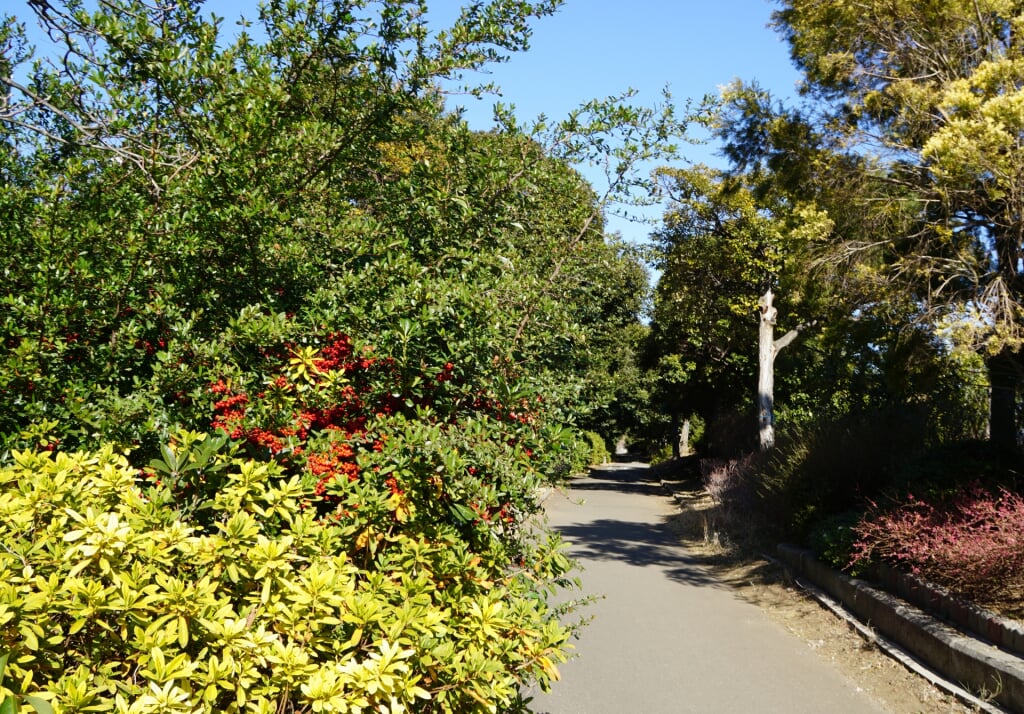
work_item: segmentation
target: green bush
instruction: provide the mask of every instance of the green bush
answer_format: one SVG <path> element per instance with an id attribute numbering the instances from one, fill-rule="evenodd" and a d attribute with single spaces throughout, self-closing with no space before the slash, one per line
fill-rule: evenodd
<path id="1" fill-rule="evenodd" d="M 811 531 L 809 537 L 809 545 L 821 560 L 839 570 L 846 570 L 855 576 L 863 574 L 863 566 L 852 565 L 855 542 L 857 538 L 854 528 L 860 520 L 862 515 L 861 511 L 851 510 L 828 517 L 816 525 Z"/>
<path id="2" fill-rule="evenodd" d="M 178 430 L 142 470 L 112 444 L 97 451 L 68 453 L 38 428 L 24 433 L 37 449 L 16 451 L 0 475 L 0 649 L 12 652 L 9 670 L 21 688 L 43 689 L 59 711 L 173 712 L 376 711 L 470 712 L 517 709 L 520 684 L 537 682 L 544 688 L 556 675 L 572 629 L 559 621 L 567 613 L 547 598 L 571 582 L 555 537 L 526 525 L 537 509 L 536 486 L 579 452 L 570 431 L 548 425 L 537 403 L 509 388 L 501 396 L 459 382 L 460 364 L 404 366 L 334 333 L 304 346 L 264 346 L 249 365 L 207 385 L 205 422 L 214 432 Z"/>
<path id="3" fill-rule="evenodd" d="M 674 457 L 674 450 L 672 444 L 658 444 L 647 457 L 652 466 L 672 461 Z"/>
<path id="4" fill-rule="evenodd" d="M 583 436 L 587 441 L 589 445 L 589 465 L 600 465 L 606 463 L 610 460 L 610 454 L 607 448 L 604 438 L 600 435 L 591 431 L 584 431 Z"/>
<path id="5" fill-rule="evenodd" d="M 398 527 L 396 502 L 386 516 L 339 510 L 327 516 L 318 510 L 317 496 L 279 463 L 212 454 L 206 464 L 219 472 L 222 486 L 183 510 L 170 485 L 151 472 L 143 479 L 122 455 L 109 448 L 92 453 L 18 452 L 0 475 L 0 647 L 12 653 L 7 674 L 19 690 L 40 689 L 58 712 L 271 712 L 300 709 L 329 712 L 388 711 L 472 712 L 514 706 L 520 683 L 555 679 L 569 634 L 536 586 L 561 581 L 568 564 L 550 541 L 522 550 L 512 565 L 503 546 L 472 549 L 452 525 L 417 534 Z M 197 461 L 180 446 L 167 448 L 183 464 Z M 198 449 L 210 438 L 192 434 L 182 438 Z"/>

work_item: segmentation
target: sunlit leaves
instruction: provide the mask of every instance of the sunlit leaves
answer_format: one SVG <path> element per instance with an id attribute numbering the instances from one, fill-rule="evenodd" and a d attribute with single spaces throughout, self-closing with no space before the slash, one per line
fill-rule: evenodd
<path id="1" fill-rule="evenodd" d="M 266 474 L 248 462 L 234 461 L 230 467 L 233 477 L 210 504 L 214 513 L 229 511 L 211 534 L 187 521 L 168 524 L 141 499 L 103 487 L 135 472 L 116 454 L 19 454 L 19 465 L 0 469 L 3 499 L 8 512 L 33 511 L 31 492 L 41 487 L 67 506 L 62 520 L 3 522 L 0 529 L 6 548 L 0 556 L 0 569 L 9 574 L 1 591 L 0 626 L 17 644 L 18 657 L 8 665 L 11 675 L 47 688 L 59 706 L 105 706 L 118 712 L 222 712 L 249 705 L 257 712 L 284 698 L 322 712 L 385 706 L 391 711 L 415 711 L 419 703 L 436 700 L 440 711 L 460 712 L 512 701 L 517 683 L 527 676 L 549 681 L 568 634 L 541 599 L 526 596 L 537 584 L 562 578 L 568 563 L 556 549 L 523 553 L 534 573 L 527 579 L 505 569 L 502 548 L 474 553 L 450 529 L 419 537 L 382 532 L 373 535 L 377 556 L 367 561 L 351 529 L 330 519 L 296 520 L 291 530 L 251 514 L 269 507 Z M 275 503 L 296 514 L 302 510 L 303 494 L 276 490 Z M 55 484 L 52 476 L 73 466 L 78 476 Z M 45 549 L 51 539 L 64 546 L 55 561 Z M 115 693 L 108 684 L 113 678 L 123 683 Z"/>

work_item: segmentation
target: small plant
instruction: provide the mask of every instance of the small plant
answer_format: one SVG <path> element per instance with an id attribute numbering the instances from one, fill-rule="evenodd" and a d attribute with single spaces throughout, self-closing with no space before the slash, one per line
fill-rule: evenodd
<path id="1" fill-rule="evenodd" d="M 854 527 L 859 523 L 862 513 L 851 510 L 826 518 L 811 530 L 808 543 L 822 561 L 838 569 L 846 569 L 853 576 L 863 575 L 865 563 L 861 561 L 851 563 L 851 557 L 857 537 Z"/>
<path id="2" fill-rule="evenodd" d="M 599 465 L 609 462 L 610 456 L 604 438 L 595 432 L 589 431 L 585 431 L 582 436 L 588 441 L 590 449 L 589 452 L 589 465 Z"/>

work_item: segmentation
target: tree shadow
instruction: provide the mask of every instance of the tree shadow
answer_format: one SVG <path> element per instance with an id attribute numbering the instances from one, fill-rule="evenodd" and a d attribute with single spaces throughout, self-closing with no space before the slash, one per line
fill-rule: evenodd
<path id="1" fill-rule="evenodd" d="M 656 523 L 610 518 L 603 518 L 583 523 L 566 524 L 552 526 L 568 543 L 570 556 L 582 561 L 620 561 L 639 568 L 658 568 L 671 580 L 685 584 L 718 587 L 723 585 L 696 558 L 687 552 L 672 524 L 673 516 L 666 516 Z M 613 465 L 593 469 L 587 477 L 573 481 L 568 491 L 568 497 L 600 491 L 665 499 L 666 494 L 659 480 L 645 467 L 634 465 Z"/>
<path id="2" fill-rule="evenodd" d="M 569 487 L 570 491 L 608 491 L 624 493 L 636 493 L 656 495 L 664 495 L 660 481 L 646 464 L 627 463 L 625 464 L 609 464 L 591 468 L 586 476 L 570 482 Z"/>

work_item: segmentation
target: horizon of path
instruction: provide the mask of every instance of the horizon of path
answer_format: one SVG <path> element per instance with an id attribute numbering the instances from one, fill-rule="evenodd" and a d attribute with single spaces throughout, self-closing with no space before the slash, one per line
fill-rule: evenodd
<path id="1" fill-rule="evenodd" d="M 541 714 L 677 714 L 688 712 L 732 714 L 749 712 L 759 714 L 864 714 L 885 712 L 884 708 L 792 634 L 773 621 L 755 605 L 742 600 L 691 557 L 667 525 L 678 509 L 642 463 L 595 467 L 587 477 L 573 480 L 567 492 L 550 491 L 544 503 L 550 526 L 562 534 L 572 555 L 581 565 L 582 592 L 574 591 L 569 597 L 597 597 L 578 614 L 592 620 L 582 628 L 573 659 L 560 666 L 561 678 L 548 693 L 532 691 L 531 711 Z"/>

